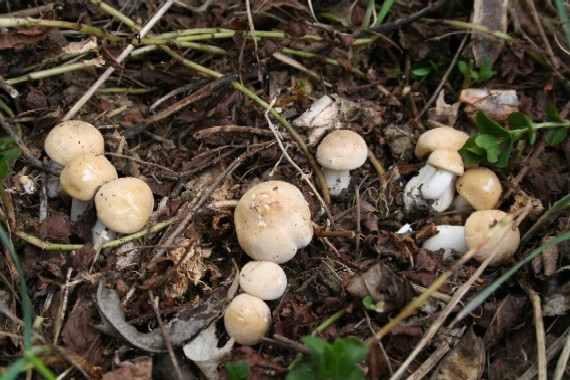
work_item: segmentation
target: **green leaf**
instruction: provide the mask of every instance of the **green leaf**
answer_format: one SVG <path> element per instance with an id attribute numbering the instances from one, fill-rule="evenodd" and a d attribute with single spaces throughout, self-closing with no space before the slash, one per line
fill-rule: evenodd
<path id="1" fill-rule="evenodd" d="M 562 142 L 566 137 L 568 133 L 568 129 L 565 127 L 560 127 L 562 128 L 557 128 L 548 130 L 545 135 L 545 140 L 547 144 L 547 145 L 552 146 L 556 145 Z"/>
<path id="2" fill-rule="evenodd" d="M 245 380 L 249 377 L 250 371 L 249 363 L 244 360 L 240 360 L 235 362 L 227 362 L 225 366 L 229 380 Z"/>
<path id="3" fill-rule="evenodd" d="M 458 61 L 457 64 L 457 66 L 459 70 L 462 74 L 465 74 L 468 70 L 468 66 L 467 62 L 463 61 Z"/>
<path id="4" fill-rule="evenodd" d="M 0 155 L 1 159 L 6 160 L 8 160 L 17 157 L 20 153 L 20 149 L 16 147 L 11 149 L 10 149 L 0 153 Z"/>
<path id="5" fill-rule="evenodd" d="M 0 180 L 4 179 L 8 176 L 9 170 L 8 164 L 4 161 L 0 161 Z"/>
<path id="6" fill-rule="evenodd" d="M 514 141 L 514 139 L 510 138 L 507 142 L 502 148 L 501 152 L 498 156 L 497 161 L 496 163 L 497 167 L 503 168 L 507 166 Z"/>
<path id="7" fill-rule="evenodd" d="M 478 111 L 476 117 L 476 125 L 478 130 L 483 134 L 487 134 L 499 137 L 509 138 L 510 135 L 508 131 L 504 129 L 501 125 L 496 122 L 488 117 L 483 111 Z"/>
<path id="8" fill-rule="evenodd" d="M 485 150 L 486 154 L 487 161 L 490 163 L 497 163 L 498 157 L 501 152 L 501 147 L 502 141 L 499 140 L 492 135 L 484 134 L 475 137 L 475 142 L 477 146 Z"/>
<path id="9" fill-rule="evenodd" d="M 367 296 L 363 298 L 362 302 L 364 307 L 369 310 L 374 310 L 374 301 L 371 296 Z"/>
<path id="10" fill-rule="evenodd" d="M 507 121 L 508 119 L 508 124 L 511 130 L 518 130 L 527 129 L 527 138 L 531 144 L 535 144 L 534 143 L 536 139 L 536 134 L 535 132 L 536 126 L 532 119 L 523 113 L 519 112 L 514 112 L 509 115 Z"/>
<path id="11" fill-rule="evenodd" d="M 434 69 L 430 66 L 425 66 L 427 67 L 421 67 L 411 70 L 411 74 L 417 77 L 423 77 L 429 75 L 433 70 Z"/>
<path id="12" fill-rule="evenodd" d="M 341 358 L 342 361 L 345 361 L 347 366 L 356 364 L 359 361 L 365 358 L 368 353 L 368 348 L 364 343 L 357 339 L 352 337 L 348 337 L 340 340 L 335 341 L 331 347 L 337 357 Z"/>
<path id="13" fill-rule="evenodd" d="M 496 72 L 492 70 L 492 61 L 487 57 L 488 58 L 484 58 L 481 64 L 479 73 L 480 75 L 480 80 L 481 82 L 486 81 L 496 75 Z"/>
<path id="14" fill-rule="evenodd" d="M 560 116 L 560 115 L 556 107 L 552 105 L 548 105 L 546 109 L 546 113 L 547 117 L 548 120 L 554 122 L 559 122 L 564 123 L 568 121 L 564 119 Z"/>

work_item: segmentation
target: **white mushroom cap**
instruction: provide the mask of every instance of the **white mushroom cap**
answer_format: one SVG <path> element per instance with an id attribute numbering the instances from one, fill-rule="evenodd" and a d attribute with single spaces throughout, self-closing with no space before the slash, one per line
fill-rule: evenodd
<path id="1" fill-rule="evenodd" d="M 239 244 L 249 256 L 255 260 L 264 261 L 270 261 L 280 264 L 291 260 L 298 249 L 307 246 L 312 239 L 313 231 L 309 207 L 302 194 L 296 187 L 288 183 L 280 181 L 269 181 L 260 183 L 247 191 L 237 204 L 234 215 L 235 228 Z"/>
<path id="2" fill-rule="evenodd" d="M 264 300 L 273 300 L 282 296 L 287 287 L 287 278 L 285 272 L 278 264 L 267 261 L 250 261 L 242 267 L 240 274 L 240 288 L 246 293 Z"/>
<path id="3" fill-rule="evenodd" d="M 415 149 L 415 154 L 418 159 L 425 160 L 430 154 L 438 149 L 446 148 L 447 149 L 451 149 L 457 151 L 463 146 L 469 137 L 469 135 L 464 132 L 456 130 L 452 128 L 437 128 L 424 132 L 418 139 Z"/>
<path id="4" fill-rule="evenodd" d="M 476 210 L 481 210 L 492 209 L 498 202 L 502 192 L 502 186 L 496 174 L 490 169 L 483 167 L 477 167 L 466 170 L 463 176 L 456 181 L 456 191 Z"/>
<path id="5" fill-rule="evenodd" d="M 99 221 L 106 227 L 113 231 L 126 234 L 136 232 L 140 230 L 144 227 L 151 215 L 154 207 L 154 200 L 152 192 L 149 186 L 143 181 L 137 178 L 121 178 L 107 183 L 100 188 L 95 197 L 95 203 Z"/>
<path id="6" fill-rule="evenodd" d="M 54 161 L 63 166 L 66 166 L 72 158 L 82 153 L 90 152 L 100 154 L 104 153 L 104 139 L 101 133 L 92 124 L 78 120 L 71 120 L 60 123 L 51 130 L 47 136 L 44 144 L 44 148 L 48 156 Z"/>
<path id="7" fill-rule="evenodd" d="M 456 176 L 462 176 L 464 173 L 464 167 L 462 159 L 459 153 L 456 150 L 444 148 L 435 151 L 430 155 L 427 161 L 428 164 L 440 170 L 444 170 L 450 172 Z"/>
<path id="8" fill-rule="evenodd" d="M 365 163 L 367 157 L 368 151 L 366 143 L 362 137 L 358 134 L 349 130 L 337 130 L 324 137 L 317 149 L 316 158 L 319 163 L 325 168 L 342 171 L 347 171 L 355 169 L 361 166 Z"/>
<path id="9" fill-rule="evenodd" d="M 224 316 L 224 323 L 226 331 L 231 338 L 234 338 L 237 343 L 244 345 L 253 345 L 259 343 L 268 330 L 271 325 L 272 321 L 270 309 L 264 301 L 259 298 L 244 293 L 237 296 L 232 300 L 226 309 Z"/>
<path id="10" fill-rule="evenodd" d="M 63 190 L 72 197 L 79 200 L 86 201 L 93 199 L 97 190 L 106 183 L 117 179 L 118 175 L 114 166 L 102 155 L 91 153 L 83 153 L 74 157 L 61 172 L 60 181 Z"/>
<path id="11" fill-rule="evenodd" d="M 483 262 L 496 248 L 496 253 L 494 258 L 489 265 L 499 265 L 504 263 L 512 257 L 518 248 L 520 241 L 520 232 L 518 228 L 514 228 L 514 224 L 498 231 L 481 247 L 474 257 L 479 262 Z M 480 210 L 472 213 L 467 219 L 465 223 L 465 241 L 468 248 L 471 249 L 476 247 L 487 238 L 487 234 L 493 226 L 507 215 L 505 212 L 498 210 Z"/>

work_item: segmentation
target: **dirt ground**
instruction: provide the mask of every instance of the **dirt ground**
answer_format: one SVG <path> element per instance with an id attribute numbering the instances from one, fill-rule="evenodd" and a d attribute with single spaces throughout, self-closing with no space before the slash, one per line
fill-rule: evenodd
<path id="1" fill-rule="evenodd" d="M 486 8 L 477 1 L 396 1 L 379 24 L 383 2 L 369 15 L 366 1 L 207 1 L 179 0 L 164 8 L 165 1 L 92 0 L 28 1 L 9 0 L 0 4 L 0 113 L 4 136 L 19 135 L 20 157 L 9 160 L 9 174 L 3 181 L 2 218 L 23 268 L 35 322 L 33 344 L 47 349 L 37 356 L 56 374 L 66 373 L 65 378 L 128 379 L 205 378 L 195 362 L 185 357 L 182 347 L 211 324 L 217 328 L 212 347 L 221 347 L 229 341 L 221 317 L 234 292 L 238 269 L 250 260 L 236 240 L 233 212 L 237 200 L 251 186 L 266 180 L 283 180 L 298 187 L 309 204 L 314 231 L 313 241 L 283 266 L 289 284 L 283 297 L 269 302 L 273 324 L 261 343 L 253 346 L 234 345 L 216 364 L 222 378 L 229 378 L 223 363 L 247 360 L 251 379 L 284 378 L 294 360 L 307 351 L 299 339 L 313 333 L 329 342 L 352 336 L 368 344 L 368 356 L 357 364 L 370 379 L 413 377 L 502 379 L 570 377 L 570 369 L 562 351 L 570 348 L 570 316 L 569 245 L 562 241 L 520 269 L 463 319 L 453 321 L 465 304 L 532 251 L 569 229 L 566 207 L 536 227 L 508 262 L 477 272 L 479 264 L 472 260 L 457 265 L 443 258 L 443 250 L 431 251 L 420 248 L 423 241 L 434 234 L 435 225 L 463 225 L 468 214 L 452 211 L 436 213 L 428 207 L 405 211 L 403 197 L 405 183 L 424 165 L 413 153 L 420 134 L 444 123 L 473 136 L 477 131 L 473 118 L 481 103 L 490 99 L 492 118 L 505 126 L 508 113 L 519 110 L 537 122 L 546 120 L 547 106 L 555 106 L 564 120 L 570 111 L 570 47 L 554 3 L 527 1 Z M 140 177 L 152 188 L 155 210 L 144 232 L 102 247 L 92 244 L 91 229 L 97 219 L 93 201 L 78 221 L 69 221 L 71 198 L 63 192 L 48 194 L 60 171 L 50 163 L 43 146 L 47 133 L 60 121 L 69 117 L 90 122 L 105 136 L 105 154 L 121 177 Z M 496 207 L 518 218 L 523 236 L 552 205 L 569 193 L 570 141 L 548 146 L 541 130 L 536 141 L 515 143 L 506 167 L 482 163 L 496 172 L 504 190 Z M 367 163 L 351 172 L 351 185 L 336 198 L 323 191 L 314 157 L 319 140 L 334 128 L 349 129 L 363 136 L 369 149 Z M 13 261 L 5 245 L 0 263 L 0 368 L 7 368 L 24 353 L 21 284 Z M 293 122 L 323 95 L 329 95 L 339 109 L 332 122 L 304 127 Z M 459 102 L 461 89 L 511 90 L 512 107 L 500 104 L 493 97 Z M 445 274 L 445 280 L 421 305 L 412 302 Z M 109 67 L 115 70 L 82 104 L 81 99 Z M 363 297 L 371 296 L 378 309 L 364 307 Z M 161 331 L 174 323 L 181 327 L 176 333 Z M 120 55 L 132 46 L 134 51 L 123 61 Z M 150 21 L 155 23 L 149 32 L 140 29 Z M 493 23 L 487 30 L 472 26 Z M 398 314 L 414 304 L 400 320 Z M 6 24 L 17 17 L 21 24 Z M 166 11 L 153 20 L 159 8 Z M 408 232 L 397 232 L 409 223 Z"/>

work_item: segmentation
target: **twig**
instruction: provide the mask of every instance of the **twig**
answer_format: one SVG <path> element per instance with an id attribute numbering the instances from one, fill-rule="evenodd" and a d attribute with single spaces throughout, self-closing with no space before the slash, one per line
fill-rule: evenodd
<path id="1" fill-rule="evenodd" d="M 570 338 L 570 327 L 568 327 L 561 336 L 554 341 L 548 348 L 546 353 L 546 357 L 547 361 L 551 360 L 565 344 Z M 518 378 L 520 380 L 532 380 L 536 376 L 537 372 L 537 366 L 536 361 L 529 369 Z M 566 367 L 567 363 L 563 363 L 563 366 Z"/>
<path id="2" fill-rule="evenodd" d="M 266 111 L 264 115 L 270 129 L 273 133 L 276 140 L 284 156 L 287 160 L 297 171 L 301 176 L 302 180 L 309 186 L 321 204 L 321 206 L 327 215 L 332 224 L 334 224 L 334 220 L 332 214 L 331 214 L 326 202 L 323 199 L 313 183 L 310 179 L 308 175 L 295 163 L 287 152 L 284 146 L 277 130 L 269 118 L 269 114 L 273 108 L 276 99 L 273 99 Z"/>
<path id="3" fill-rule="evenodd" d="M 152 308 L 155 313 L 155 316 L 161 332 L 169 357 L 174 368 L 175 375 L 177 380 L 184 380 L 184 378 L 181 371 L 177 360 L 173 350 L 169 335 L 161 318 L 158 303 L 158 297 L 154 297 L 152 290 L 148 290 L 149 297 L 151 301 Z"/>
<path id="4" fill-rule="evenodd" d="M 72 119 L 83 106 L 93 95 L 97 90 L 108 78 L 115 70 L 115 68 L 111 66 L 105 71 L 84 95 L 76 103 L 61 120 L 64 121 Z M 141 38 L 145 36 L 150 30 L 161 18 L 174 2 L 174 0 L 166 0 L 162 6 L 139 32 Z M 132 52 L 135 47 L 133 44 L 129 44 L 120 55 L 116 58 L 116 62 L 120 63 Z"/>
<path id="5" fill-rule="evenodd" d="M 55 175 L 59 175 L 61 171 L 50 166 L 38 160 L 33 154 L 27 147 L 17 133 L 6 119 L 2 113 L 0 113 L 0 124 L 2 128 L 8 135 L 14 139 L 14 141 L 24 156 L 24 160 L 30 164 L 44 171 Z"/>
<path id="6" fill-rule="evenodd" d="M 533 0 L 525 0 L 526 5 L 528 9 L 533 21 L 542 41 L 542 45 L 544 50 L 545 50 L 551 64 L 555 69 L 559 69 L 560 65 L 553 51 L 548 38 L 547 37 L 541 22 Z"/>
<path id="7" fill-rule="evenodd" d="M 537 343 L 537 351 L 538 373 L 538 380 L 547 380 L 547 364 L 545 342 L 545 338 L 544 325 L 542 315 L 541 300 L 539 296 L 523 278 L 519 282 L 521 286 L 525 291 L 530 299 L 533 307 L 533 316 L 535 324 L 535 328 Z"/>
<path id="8" fill-rule="evenodd" d="M 468 36 L 469 35 L 465 35 L 452 60 L 448 68 L 444 74 L 437 87 L 428 101 L 419 113 L 415 118 L 417 122 L 428 110 L 436 100 L 439 94 L 452 71 L 454 70 L 458 60 L 467 42 Z"/>
<path id="9" fill-rule="evenodd" d="M 160 121 L 192 103 L 194 103 L 210 96 L 216 91 L 226 86 L 237 78 L 237 74 L 233 73 L 229 73 L 224 76 L 219 78 L 197 90 L 185 98 L 177 102 L 142 122 L 126 130 L 123 135 L 126 139 L 131 138 L 143 131 L 149 126 L 155 124 Z"/>
<path id="10" fill-rule="evenodd" d="M 568 361 L 570 356 L 570 334 L 566 334 L 566 338 L 565 340 L 563 349 L 559 357 L 553 377 L 553 380 L 562 380 L 564 376 L 567 366 Z"/>
<path id="11" fill-rule="evenodd" d="M 0 75 L 0 88 L 7 92 L 12 98 L 16 98 L 19 96 L 19 92 L 13 87 Z"/>

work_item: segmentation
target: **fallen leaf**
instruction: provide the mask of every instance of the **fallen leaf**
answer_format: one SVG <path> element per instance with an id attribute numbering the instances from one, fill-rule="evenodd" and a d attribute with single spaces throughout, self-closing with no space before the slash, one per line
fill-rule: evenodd
<path id="1" fill-rule="evenodd" d="M 470 328 L 457 346 L 441 361 L 431 379 L 434 380 L 451 380 L 455 379 L 470 380 L 479 380 L 484 370 L 485 358 L 485 350 L 483 340 L 475 334 L 473 328 Z"/>

